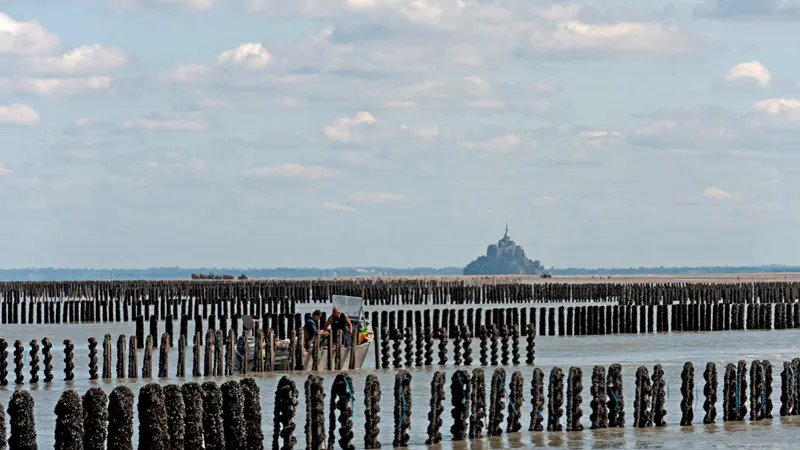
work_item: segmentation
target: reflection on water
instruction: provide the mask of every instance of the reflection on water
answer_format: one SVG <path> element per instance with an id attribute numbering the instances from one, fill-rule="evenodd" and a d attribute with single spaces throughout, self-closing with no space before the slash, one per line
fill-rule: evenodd
<path id="1" fill-rule="evenodd" d="M 800 417 L 778 417 L 780 385 L 777 366 L 800 353 L 795 343 L 800 335 L 800 330 L 777 331 L 739 331 L 653 335 L 586 336 L 578 337 L 536 337 L 536 356 L 538 365 L 547 374 L 555 364 L 567 370 L 572 365 L 580 366 L 584 372 L 582 432 L 536 433 L 525 431 L 477 442 L 451 442 L 449 429 L 451 424 L 449 388 L 445 389 L 445 407 L 442 429 L 445 440 L 439 447 L 444 450 L 454 449 L 477 450 L 518 448 L 605 449 L 666 449 L 766 447 L 776 449 L 796 448 Z M 5 325 L 0 332 L 11 343 L 18 338 L 24 342 L 49 336 L 54 343 L 53 363 L 56 382 L 23 386 L 32 391 L 36 404 L 38 443 L 43 448 L 52 448 L 55 422 L 53 412 L 60 393 L 66 388 L 73 388 L 82 394 L 91 387 L 98 386 L 109 392 L 119 384 L 125 384 L 135 392 L 146 382 L 139 380 L 88 380 L 88 347 L 85 341 L 91 336 L 101 338 L 104 333 L 129 335 L 133 330 L 133 324 L 107 324 L 103 325 Z M 718 363 L 718 376 L 723 376 L 725 363 L 754 358 L 770 360 L 776 368 L 772 395 L 774 419 L 758 422 L 722 423 L 721 384 L 716 425 L 703 425 L 702 373 L 708 360 Z M 608 365 L 619 362 L 623 367 L 627 427 L 623 429 L 589 430 L 591 413 L 589 388 L 591 369 L 594 364 Z M 656 362 L 663 365 L 669 389 L 666 406 L 668 427 L 658 429 L 636 429 L 631 427 L 633 415 L 634 374 L 638 365 L 647 365 L 650 372 Z M 390 446 L 393 432 L 393 386 L 395 370 L 365 370 L 352 373 L 356 400 L 354 442 L 357 449 L 363 447 L 363 388 L 367 374 L 376 372 L 382 385 L 380 439 L 385 447 Z M 449 378 L 455 367 L 413 368 L 411 448 L 425 448 L 431 377 L 435 370 L 444 370 Z M 694 427 L 680 427 L 680 372 L 686 360 L 695 363 L 695 380 L 700 396 L 694 403 Z M 267 374 L 255 376 L 262 392 L 263 427 L 267 443 L 271 437 L 274 394 L 280 375 Z M 63 350 L 60 343 L 66 336 L 74 340 L 76 381 L 63 382 Z M 521 407 L 523 431 L 528 429 L 530 418 L 530 377 L 532 366 L 505 367 L 508 372 L 521 371 L 525 378 L 525 402 Z M 301 392 L 296 421 L 298 446 L 304 443 L 305 408 L 303 392 L 304 375 L 291 375 Z M 15 385 L 0 387 L 0 400 L 6 406 Z M 190 377 L 185 379 L 151 380 L 162 384 L 204 380 Z M 173 348 L 170 353 L 170 373 L 175 374 L 177 350 Z M 334 377 L 325 377 L 325 386 L 328 393 Z M 477 365 L 477 341 L 473 345 L 473 356 Z M 187 366 L 191 367 L 191 352 L 187 352 Z M 370 355 L 365 366 L 375 367 Z M 487 385 L 491 378 L 491 368 L 487 368 Z M 25 376 L 29 376 L 26 357 Z M 155 352 L 154 369 L 158 366 Z"/>

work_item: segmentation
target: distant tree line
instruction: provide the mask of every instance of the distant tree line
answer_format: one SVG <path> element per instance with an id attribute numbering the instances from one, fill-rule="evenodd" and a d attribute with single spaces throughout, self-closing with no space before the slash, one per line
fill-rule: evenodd
<path id="1" fill-rule="evenodd" d="M 240 273 L 250 278 L 312 278 L 368 276 L 438 276 L 461 275 L 463 270 L 459 267 L 434 268 L 426 267 L 416 268 L 358 267 L 349 267 L 328 269 L 314 268 L 283 268 L 261 269 L 223 268 L 194 268 L 163 267 L 143 269 L 77 269 L 43 268 L 0 269 L 0 281 L 110 280 L 171 279 L 190 279 L 194 276 L 234 277 L 231 275 L 214 275 Z M 556 276 L 607 275 L 708 274 L 728 274 L 782 272 L 800 272 L 800 266 L 767 265 L 763 266 L 751 266 L 663 267 L 613 268 L 588 269 L 571 267 L 567 268 L 551 268 L 549 272 Z"/>

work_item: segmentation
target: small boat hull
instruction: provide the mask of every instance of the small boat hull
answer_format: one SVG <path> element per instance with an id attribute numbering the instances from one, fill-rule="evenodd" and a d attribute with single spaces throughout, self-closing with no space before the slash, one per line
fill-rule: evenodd
<path id="1" fill-rule="evenodd" d="M 319 357 L 317 370 L 321 371 L 334 370 L 357 370 L 362 368 L 363 364 L 367 357 L 372 341 L 369 341 L 353 347 L 334 347 L 332 358 L 332 367 L 328 368 L 328 347 L 322 348 L 319 352 Z M 289 367 L 290 360 L 288 351 L 284 350 L 277 350 L 275 357 L 275 371 L 289 371 L 294 369 Z M 255 362 L 254 339 L 251 337 L 248 341 L 247 351 L 248 361 L 248 371 L 254 371 Z M 301 371 L 312 371 L 314 364 L 312 351 L 303 352 Z M 337 365 L 335 352 L 339 351 L 339 365 Z M 351 352 L 355 352 L 353 364 L 351 364 Z M 237 363 L 241 364 L 241 360 Z"/>

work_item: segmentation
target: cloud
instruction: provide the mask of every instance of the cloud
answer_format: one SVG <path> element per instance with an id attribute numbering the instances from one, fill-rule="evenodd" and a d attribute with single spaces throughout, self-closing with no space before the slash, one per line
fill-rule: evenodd
<path id="1" fill-rule="evenodd" d="M 766 87 L 770 86 L 772 82 L 772 76 L 769 70 L 761 63 L 757 61 L 750 61 L 737 64 L 731 68 L 723 78 L 724 84 L 729 87 L 745 87 L 749 86 Z"/>
<path id="2" fill-rule="evenodd" d="M 402 201 L 406 199 L 406 195 L 377 191 L 361 191 L 350 195 L 350 200 L 355 203 L 364 204 L 373 204 L 392 203 Z"/>
<path id="3" fill-rule="evenodd" d="M 693 55 L 701 53 L 710 47 L 711 43 L 685 33 L 676 26 L 653 22 L 587 23 L 573 20 L 557 23 L 552 28 L 536 29 L 530 33 L 525 46 L 520 50 L 531 55 L 541 55 L 558 59 L 569 58 L 599 59 L 606 58 L 645 58 Z"/>
<path id="4" fill-rule="evenodd" d="M 5 90 L 43 96 L 47 96 L 66 95 L 66 96 L 87 94 L 92 93 L 106 91 L 110 89 L 112 82 L 111 77 L 89 77 L 87 78 L 18 78 L 12 79 L 4 78 L 0 78 L 0 90 Z"/>
<path id="5" fill-rule="evenodd" d="M 7 175 L 11 173 L 12 172 L 10 168 L 6 166 L 3 162 L 0 162 L 0 176 Z"/>
<path id="6" fill-rule="evenodd" d="M 0 13 L 0 54 L 17 55 L 22 55 L 26 56 L 43 54 L 56 51 L 60 44 L 59 37 L 47 31 L 37 20 L 23 21 L 16 21 L 6 13 Z"/>
<path id="7" fill-rule="evenodd" d="M 216 60 L 218 65 L 223 66 L 240 66 L 252 69 L 260 69 L 265 67 L 270 64 L 272 58 L 270 54 L 261 43 L 245 43 L 234 49 L 228 50 L 223 52 L 218 55 Z"/>
<path id="8" fill-rule="evenodd" d="M 332 141 L 341 142 L 354 142 L 360 140 L 359 136 L 355 134 L 355 130 L 362 125 L 372 125 L 376 123 L 375 118 L 368 112 L 357 112 L 354 118 L 340 118 L 335 123 L 324 126 L 323 131 L 326 138 Z"/>
<path id="9" fill-rule="evenodd" d="M 696 17 L 725 20 L 759 20 L 782 21 L 791 21 L 800 19 L 800 1 L 796 0 L 706 0 L 695 8 L 694 13 Z"/>
<path id="10" fill-rule="evenodd" d="M 712 187 L 708 187 L 703 191 L 702 195 L 706 197 L 718 200 L 720 199 L 731 198 L 731 193 L 718 187 Z"/>
<path id="11" fill-rule="evenodd" d="M 96 45 L 81 46 L 59 56 L 36 56 L 26 60 L 22 66 L 27 70 L 36 72 L 51 73 L 77 74 L 90 73 L 101 73 L 126 67 L 132 63 L 131 57 L 120 48 L 115 46 Z"/>
<path id="12" fill-rule="evenodd" d="M 338 171 L 323 166 L 305 165 L 290 163 L 290 164 L 262 166 L 245 170 L 245 176 L 256 178 L 286 178 L 295 179 L 314 180 L 335 177 L 339 175 Z"/>
<path id="13" fill-rule="evenodd" d="M 351 206 L 342 203 L 336 202 L 328 202 L 321 205 L 324 210 L 339 212 L 344 212 L 344 213 L 357 211 L 357 209 Z"/>
<path id="14" fill-rule="evenodd" d="M 152 114 L 147 116 L 128 119 L 123 123 L 122 128 L 126 130 L 131 130 L 155 132 L 199 132 L 207 130 L 209 125 L 199 118 L 193 115 L 163 114 Z"/>
<path id="15" fill-rule="evenodd" d="M 13 125 L 36 125 L 40 123 L 40 118 L 37 112 L 30 106 L 23 104 L 13 104 L 6 106 L 0 105 L 0 124 Z"/>
<path id="16" fill-rule="evenodd" d="M 791 150 L 796 149 L 796 142 L 800 135 L 800 100 L 791 98 L 773 98 L 753 102 L 746 113 L 737 113 L 720 108 L 670 108 L 659 110 L 654 113 L 638 116 L 654 120 L 638 128 L 630 134 L 628 141 L 636 145 L 666 149 L 698 149 L 706 151 L 756 149 Z"/>

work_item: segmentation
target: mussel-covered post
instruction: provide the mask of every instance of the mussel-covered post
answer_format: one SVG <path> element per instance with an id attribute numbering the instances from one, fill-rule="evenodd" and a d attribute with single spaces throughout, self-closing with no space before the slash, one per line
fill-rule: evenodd
<path id="1" fill-rule="evenodd" d="M 526 337 L 527 341 L 526 350 L 526 363 L 529 365 L 534 364 L 535 360 L 535 338 L 536 332 L 535 327 L 533 323 L 527 325 Z"/>
<path id="2" fill-rule="evenodd" d="M 443 410 L 444 388 L 445 380 L 443 372 L 438 371 L 434 373 L 431 387 L 430 410 L 428 414 L 429 424 L 427 430 L 427 434 L 426 445 L 439 444 L 442 440 L 442 436 L 440 430 L 443 421 L 441 417 Z"/>
<path id="3" fill-rule="evenodd" d="M 246 441 L 246 450 L 263 450 L 263 433 L 261 427 L 261 422 L 262 416 L 260 402 L 260 390 L 253 378 L 245 378 L 240 381 L 244 402 L 244 414 Z"/>
<path id="4" fill-rule="evenodd" d="M 133 436 L 133 412 L 134 396 L 131 390 L 126 386 L 118 386 L 114 388 L 109 396 L 108 417 L 108 450 L 133 450 L 132 440 Z"/>
<path id="5" fill-rule="evenodd" d="M 408 447 L 409 437 L 409 431 L 411 423 L 411 413 L 412 409 L 411 394 L 411 376 L 409 372 L 405 370 L 400 370 L 395 377 L 394 396 L 395 403 L 394 412 L 395 430 L 393 442 L 393 447 Z"/>
<path id="6" fill-rule="evenodd" d="M 244 415 L 244 399 L 240 384 L 235 381 L 231 380 L 222 384 L 221 387 L 225 444 L 226 449 L 231 450 L 239 450 L 246 448 L 246 431 Z M 292 448 L 290 445 L 287 450 Z"/>
<path id="7" fill-rule="evenodd" d="M 592 411 L 590 415 L 591 429 L 598 429 L 607 428 L 609 423 L 607 389 L 605 367 L 598 365 L 593 367 L 592 376 L 592 385 L 590 391 L 592 398 L 590 406 Z"/>
<path id="8" fill-rule="evenodd" d="M 182 385 L 181 390 L 185 410 L 184 417 L 184 449 L 197 450 L 203 448 L 204 434 L 204 409 L 202 391 L 200 385 L 195 382 L 190 382 Z"/>
<path id="9" fill-rule="evenodd" d="M 10 450 L 37 450 L 36 436 L 37 438 L 34 410 L 34 399 L 28 391 L 18 390 L 13 393 L 9 402 L 8 410 L 10 429 L 10 436 L 8 440 Z"/>
<path id="10" fill-rule="evenodd" d="M 63 392 L 55 408 L 56 419 L 55 436 L 55 449 L 60 450 L 82 450 L 84 435 L 84 428 L 83 424 L 84 414 L 80 395 L 75 390 L 68 390 Z M 12 439 L 14 438 L 13 429 L 12 431 Z M 14 443 L 12 443 L 12 448 L 15 448 Z"/>
<path id="11" fill-rule="evenodd" d="M 683 367 L 681 375 L 681 393 L 682 397 L 681 406 L 681 412 L 682 414 L 680 424 L 682 426 L 691 426 L 693 418 L 694 382 L 694 369 L 691 362 L 686 362 Z"/>
<path id="12" fill-rule="evenodd" d="M 652 417 L 650 409 L 650 401 L 652 389 L 651 382 L 646 366 L 641 366 L 637 369 L 636 376 L 636 390 L 634 402 L 634 426 L 641 428 L 652 426 Z"/>
<path id="13" fill-rule="evenodd" d="M 581 393 L 583 388 L 582 383 L 582 370 L 578 367 L 571 367 L 568 374 L 567 395 L 567 431 L 582 431 L 583 427 L 580 422 L 582 415 L 582 411 L 581 407 L 582 399 Z"/>
<path id="14" fill-rule="evenodd" d="M 520 431 L 522 427 L 521 422 L 521 410 L 524 399 L 523 389 L 524 391 L 524 381 L 521 372 L 515 371 L 512 375 L 510 385 L 508 386 L 509 394 L 508 393 L 509 398 L 507 414 L 508 414 L 506 431 L 509 433 L 516 433 Z"/>
<path id="15" fill-rule="evenodd" d="M 485 410 L 486 410 L 485 376 L 482 368 L 475 368 L 472 373 L 471 383 L 470 404 L 469 435 L 469 439 L 481 439 L 483 435 L 484 420 L 486 416 Z"/>
<path id="16" fill-rule="evenodd" d="M 223 450 L 227 448 L 225 440 L 223 412 L 223 400 L 221 390 L 215 382 L 207 381 L 202 384 L 203 408 L 203 429 L 205 448 L 207 450 Z"/>
<path id="17" fill-rule="evenodd" d="M 325 428 L 324 407 L 325 393 L 323 387 L 323 381 L 321 377 L 313 374 L 307 378 L 305 383 L 306 417 L 306 425 L 305 429 L 306 439 L 306 450 L 315 450 L 326 447 Z"/>
<path id="18" fill-rule="evenodd" d="M 63 370 L 65 374 L 65 381 L 70 381 L 74 379 L 73 371 L 74 367 L 73 359 L 74 357 L 73 352 L 74 346 L 71 340 L 63 340 L 64 350 L 64 355 L 65 353 L 64 362 L 65 366 Z"/>
<path id="19" fill-rule="evenodd" d="M 354 450 L 355 448 L 352 442 L 354 435 L 353 431 L 354 405 L 354 395 L 352 389 L 352 379 L 345 373 L 341 373 L 336 376 L 333 382 L 331 389 L 330 409 L 329 440 L 328 448 L 331 449 L 334 447 L 336 428 L 336 422 L 339 422 L 338 431 L 339 437 L 338 441 L 339 445 L 342 450 Z M 338 420 L 335 414 L 338 412 Z"/>
<path id="20" fill-rule="evenodd" d="M 666 415 L 665 407 L 666 403 L 666 397 L 664 376 L 663 367 L 659 364 L 655 364 L 652 377 L 652 421 L 654 426 L 659 427 L 667 426 L 664 419 Z"/>
<path id="21" fill-rule="evenodd" d="M 186 410 L 183 396 L 180 385 L 172 384 L 164 387 L 164 392 L 168 422 L 168 430 L 169 434 L 170 450 L 181 450 L 185 449 L 185 420 Z M 162 339 L 162 350 L 164 342 Z"/>
<path id="22" fill-rule="evenodd" d="M 272 447 L 290 450 L 296 445 L 296 439 L 294 435 L 295 426 L 294 421 L 296 410 L 298 393 L 294 382 L 285 376 L 280 379 L 275 395 L 273 420 L 274 422 L 273 443 Z M 281 438 L 283 442 L 282 447 L 280 443 Z"/>
<path id="23" fill-rule="evenodd" d="M 169 449 L 170 445 L 165 397 L 162 387 L 156 383 L 149 383 L 143 387 L 139 392 L 137 405 L 139 421 L 139 450 L 165 450 Z M 148 335 L 148 340 L 152 337 Z"/>
<path id="24" fill-rule="evenodd" d="M 504 420 L 504 411 L 506 407 L 505 384 L 505 380 L 506 374 L 504 369 L 499 368 L 494 371 L 492 378 L 491 385 L 488 422 L 487 427 L 487 432 L 488 436 L 502 436 L 502 431 L 501 425 Z"/>
<path id="25" fill-rule="evenodd" d="M 467 439 L 468 427 L 468 422 L 470 414 L 470 400 L 471 390 L 470 377 L 468 372 L 463 370 L 459 370 L 453 373 L 451 380 L 451 402 L 452 406 L 451 413 L 453 420 L 453 424 L 450 430 L 454 441 L 461 441 Z"/>
<path id="26" fill-rule="evenodd" d="M 53 367 L 52 364 L 52 355 L 51 350 L 52 348 L 52 344 L 49 339 L 45 337 L 42 341 L 42 346 L 44 378 L 44 382 L 50 382 L 53 380 L 54 376 L 52 372 Z"/>
<path id="27" fill-rule="evenodd" d="M 378 439 L 380 418 L 380 407 L 381 391 L 378 379 L 374 374 L 369 374 L 366 379 L 364 395 L 365 409 L 365 432 L 364 445 L 365 449 L 380 449 L 381 445 Z"/>
<path id="28" fill-rule="evenodd" d="M 561 368 L 557 367 L 553 367 L 551 371 L 549 379 L 548 398 L 548 420 L 547 431 L 562 431 L 563 429 L 560 420 L 563 413 L 563 372 Z"/>
<path id="29" fill-rule="evenodd" d="M 708 362 L 705 370 L 703 376 L 705 382 L 704 387 L 704 395 L 705 399 L 703 407 L 705 412 L 703 420 L 703 424 L 710 424 L 715 422 L 716 413 L 717 391 L 718 383 L 716 365 L 712 362 Z"/>
<path id="30" fill-rule="evenodd" d="M 108 407 L 107 408 L 108 397 L 101 388 L 90 388 L 84 395 L 82 401 L 83 411 L 86 415 L 83 419 L 83 428 L 84 432 L 83 441 L 83 450 L 105 450 L 107 435 Z"/>
<path id="31" fill-rule="evenodd" d="M 543 431 L 544 427 L 542 424 L 544 420 L 543 412 L 545 407 L 544 384 L 544 374 L 539 367 L 534 368 L 531 384 L 531 401 L 532 409 L 531 411 L 529 431 Z"/>

